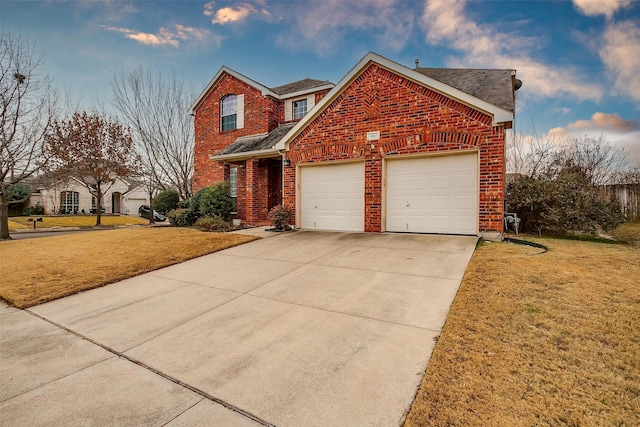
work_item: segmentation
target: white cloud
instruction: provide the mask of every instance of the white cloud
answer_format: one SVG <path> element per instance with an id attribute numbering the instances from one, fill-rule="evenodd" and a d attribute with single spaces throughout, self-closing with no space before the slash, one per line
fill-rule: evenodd
<path id="1" fill-rule="evenodd" d="M 214 0 L 204 5 L 203 15 L 208 16 L 213 16 L 211 23 L 224 25 L 225 24 L 243 21 L 251 15 L 258 14 L 269 18 L 272 15 L 264 8 L 259 9 L 249 3 L 239 3 L 234 6 L 227 6 L 216 10 Z M 265 4 L 262 2 L 258 1 L 257 4 Z"/>
<path id="2" fill-rule="evenodd" d="M 603 37 L 604 41 L 603 45 L 600 50 L 600 56 L 609 71 L 613 72 L 615 84 L 615 89 L 621 94 L 629 96 L 634 99 L 640 101 L 640 78 L 639 74 L 640 66 L 640 27 L 637 22 L 629 21 L 625 21 L 608 25 Z"/>
<path id="3" fill-rule="evenodd" d="M 552 97 L 567 95 L 580 100 L 600 100 L 603 94 L 602 88 L 595 84 L 584 81 L 575 69 L 559 67 L 543 63 L 533 58 L 528 52 L 538 42 L 535 38 L 509 33 L 501 33 L 497 27 L 489 24 L 479 25 L 465 15 L 466 0 L 426 0 L 422 22 L 429 44 L 444 45 L 460 52 L 462 57 L 450 57 L 447 61 L 448 65 L 453 67 L 504 68 L 517 70 L 517 77 L 523 81 L 523 90 L 533 96 Z"/>
<path id="4" fill-rule="evenodd" d="M 618 113 L 609 114 L 600 112 L 595 112 L 589 120 L 579 120 L 568 125 L 569 130 L 591 130 L 604 131 L 618 133 L 623 133 L 640 131 L 640 121 L 622 119 Z M 640 141 L 638 143 L 640 146 Z"/>
<path id="5" fill-rule="evenodd" d="M 587 16 L 605 15 L 607 19 L 611 19 L 613 15 L 617 10 L 628 6 L 631 4 L 631 0 L 573 0 L 574 5 L 578 11 Z"/>
<path id="6" fill-rule="evenodd" d="M 276 15 L 293 21 L 291 31 L 278 37 L 279 44 L 294 49 L 310 49 L 320 55 L 330 55 L 350 33 L 359 32 L 366 34 L 374 33 L 377 42 L 381 47 L 396 50 L 402 49 L 407 43 L 411 36 L 415 21 L 414 16 L 408 8 L 413 5 L 400 1 L 380 0 L 360 1 L 325 0 L 301 3 L 292 3 L 274 4 L 274 11 Z"/>
<path id="7" fill-rule="evenodd" d="M 614 146 L 623 149 L 627 154 L 627 163 L 631 166 L 635 166 L 640 167 L 640 121 L 636 120 L 625 120 L 617 113 L 607 114 L 609 113 L 596 112 L 587 120 L 578 120 L 567 125 L 566 128 L 557 128 L 553 130 L 558 134 L 563 132 L 568 138 L 597 137 L 602 136 Z"/>
<path id="8" fill-rule="evenodd" d="M 177 23 L 173 29 L 160 28 L 157 33 L 150 33 L 142 32 L 127 28 L 108 26 L 102 26 L 105 30 L 123 33 L 128 38 L 136 41 L 141 44 L 155 46 L 171 46 L 176 48 L 180 46 L 181 42 L 194 41 L 200 41 L 211 40 L 215 44 L 219 45 L 221 42 L 221 37 L 214 37 L 209 30 L 184 26 Z"/>

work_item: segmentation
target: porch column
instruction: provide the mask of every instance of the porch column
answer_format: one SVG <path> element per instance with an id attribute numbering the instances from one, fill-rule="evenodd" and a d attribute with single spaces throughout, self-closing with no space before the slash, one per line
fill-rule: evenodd
<path id="1" fill-rule="evenodd" d="M 247 159 L 245 164 L 246 182 L 245 190 L 246 192 L 246 222 L 253 225 L 259 221 L 258 216 L 259 211 L 258 198 L 259 187 L 258 182 L 259 174 L 258 161 L 254 159 Z"/>

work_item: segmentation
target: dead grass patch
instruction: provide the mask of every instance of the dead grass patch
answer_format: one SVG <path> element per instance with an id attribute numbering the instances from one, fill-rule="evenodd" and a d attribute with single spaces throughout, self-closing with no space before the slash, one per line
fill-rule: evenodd
<path id="1" fill-rule="evenodd" d="M 96 220 L 96 215 L 80 215 L 58 216 L 48 216 L 32 216 L 12 217 L 9 223 L 9 229 L 28 228 L 33 228 L 33 222 L 29 222 L 29 218 L 42 218 L 43 222 L 37 222 L 36 227 L 39 228 L 65 227 L 75 227 L 86 228 L 95 226 Z M 149 224 L 148 220 L 140 217 L 121 215 L 104 215 L 101 219 L 102 226 L 144 225 Z"/>
<path id="2" fill-rule="evenodd" d="M 640 247 L 640 219 L 632 222 L 628 222 L 619 227 L 618 229 L 614 230 L 612 234 L 614 238 L 620 241 L 628 243 L 638 247 Z"/>
<path id="3" fill-rule="evenodd" d="M 501 243 L 488 243 L 478 248 L 473 256 L 429 364 L 405 426 L 451 426 L 610 425 L 625 426 L 640 425 L 640 263 L 640 249 L 626 245 L 524 237 L 549 247 L 548 253 L 532 256 L 533 248 Z"/>
<path id="4" fill-rule="evenodd" d="M 30 228 L 30 227 L 26 225 L 19 222 L 13 221 L 14 220 L 9 220 L 8 223 L 9 230 L 27 229 Z M 32 224 L 31 227 L 32 229 Z"/>
<path id="5" fill-rule="evenodd" d="M 226 233 L 206 233 L 192 229 L 163 227 L 165 228 L 140 228 L 111 230 L 72 234 L 42 238 L 0 242 L 0 297 L 16 307 L 25 308 L 79 292 L 98 287 L 170 265 L 254 240 L 257 237 Z"/>

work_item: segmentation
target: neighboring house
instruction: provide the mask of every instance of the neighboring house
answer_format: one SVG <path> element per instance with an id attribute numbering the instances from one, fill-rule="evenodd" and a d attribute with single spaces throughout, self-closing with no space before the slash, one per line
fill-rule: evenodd
<path id="1" fill-rule="evenodd" d="M 39 187 L 30 200 L 29 205 L 34 207 L 37 203 L 43 206 L 46 214 L 68 213 L 81 214 L 95 213 L 97 203 L 95 198 L 84 183 L 79 179 L 72 177 L 67 180 L 53 182 L 48 185 Z M 116 213 L 138 215 L 139 206 L 149 204 L 149 197 L 143 187 L 133 179 L 117 177 L 113 185 L 108 188 L 103 197 L 102 207 L 105 213 Z"/>
<path id="2" fill-rule="evenodd" d="M 265 224 L 269 208 L 282 204 L 294 208 L 296 228 L 379 232 L 386 231 L 477 235 L 483 233 L 498 235 L 503 232 L 505 181 L 505 129 L 511 128 L 514 118 L 514 94 L 519 84 L 514 70 L 485 70 L 408 68 L 370 52 L 335 85 L 325 81 L 307 79 L 275 88 L 268 88 L 226 67 L 222 67 L 192 106 L 191 111 L 195 118 L 195 160 L 194 191 L 221 180 L 228 180 L 237 199 L 237 215 L 248 224 Z"/>

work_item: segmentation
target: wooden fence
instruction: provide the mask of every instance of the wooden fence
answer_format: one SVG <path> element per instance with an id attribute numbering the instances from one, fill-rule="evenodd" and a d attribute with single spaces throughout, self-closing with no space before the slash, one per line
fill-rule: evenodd
<path id="1" fill-rule="evenodd" d="M 615 196 L 620 202 L 623 212 L 628 220 L 636 220 L 640 218 L 640 184 L 620 184 L 616 185 L 605 186 L 603 189 L 608 196 Z"/>

